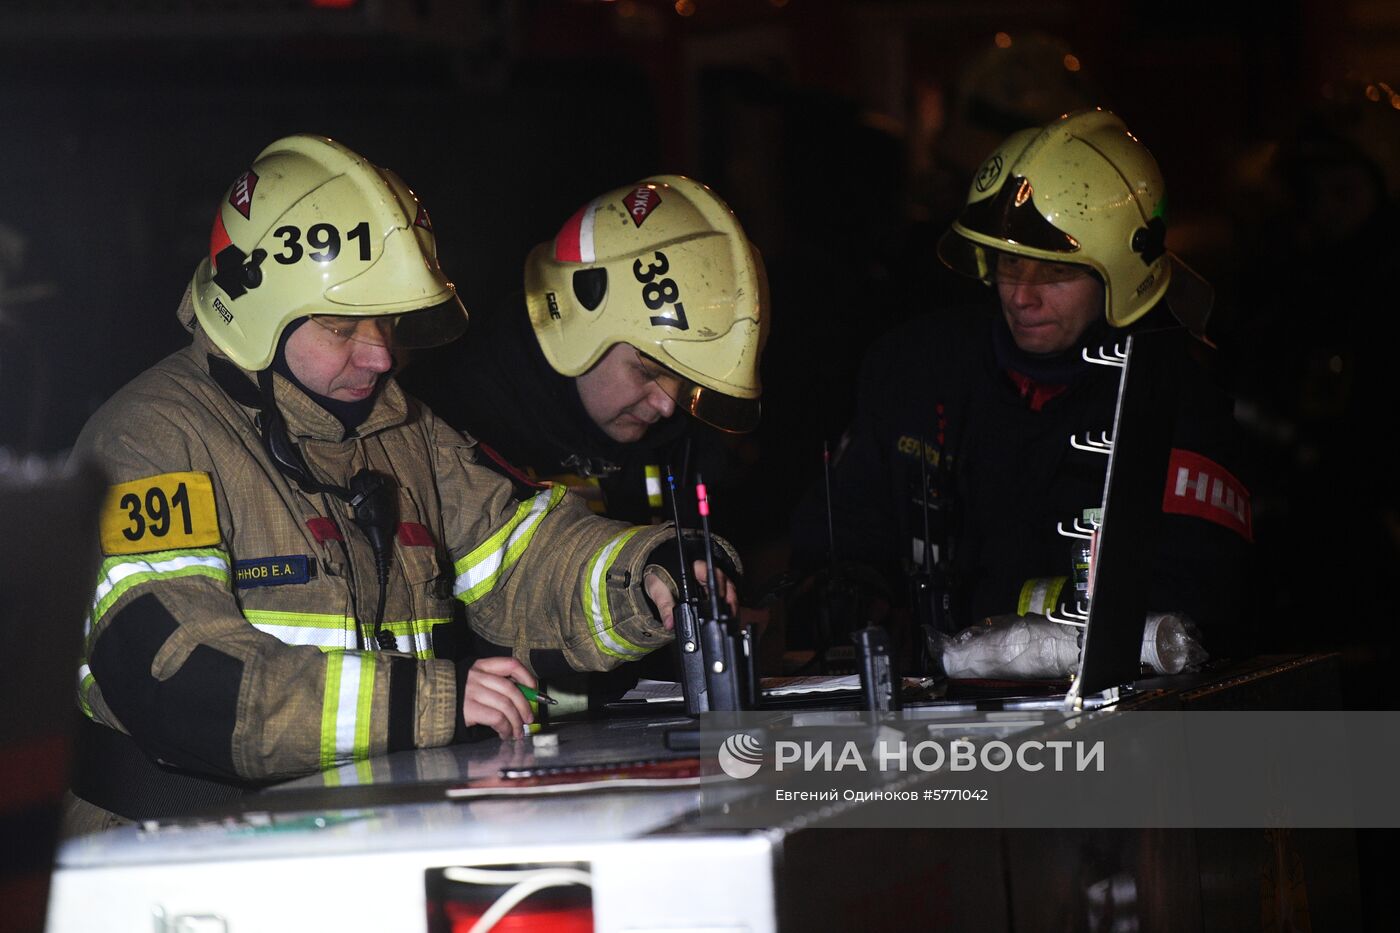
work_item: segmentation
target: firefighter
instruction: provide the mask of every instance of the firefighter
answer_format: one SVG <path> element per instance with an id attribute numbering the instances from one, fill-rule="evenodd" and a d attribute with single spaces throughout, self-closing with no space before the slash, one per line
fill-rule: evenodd
<path id="1" fill-rule="evenodd" d="M 92 415 L 74 451 L 104 467 L 112 484 L 100 518 L 101 569 L 89 619 L 78 694 L 85 719 L 66 830 L 75 833 L 233 800 L 248 788 L 389 751 L 443 745 L 485 729 L 513 738 L 534 717 L 518 687 L 555 671 L 607 669 L 666 643 L 678 566 L 671 529 L 631 527 L 594 516 L 560 485 L 516 501 L 511 485 L 478 464 L 477 446 L 403 392 L 391 375 L 398 351 L 451 341 L 466 327 L 466 311 L 439 266 L 429 214 L 402 180 L 332 140 L 301 134 L 273 142 L 229 188 L 216 213 L 209 247 L 177 312 L 193 342 L 140 375 Z M 717 575 L 717 588 L 733 604 L 733 585 Z"/>
<path id="2" fill-rule="evenodd" d="M 763 261 L 731 210 L 710 188 L 684 176 L 660 175 L 607 192 L 577 209 L 552 240 L 536 245 L 525 262 L 523 309 L 517 301 L 476 318 L 480 336 L 415 361 L 405 374 L 409 385 L 449 422 L 481 439 L 486 463 L 521 484 L 560 483 L 579 493 L 596 513 L 631 522 L 656 523 L 673 515 L 663 487 L 667 466 L 683 491 L 698 472 L 725 502 L 738 477 L 725 437 L 753 430 L 760 415 L 759 363 L 770 315 Z M 550 692 L 570 706 L 576 701 L 598 706 L 618 697 L 642 676 L 675 680 L 670 658 L 657 655 L 602 676 L 552 681 Z M 679 496 L 683 524 L 695 525 L 691 498 Z M 746 621 L 763 623 L 763 615 L 745 609 Z M 743 520 L 720 509 L 720 522 Z"/>
<path id="3" fill-rule="evenodd" d="M 723 445 L 714 430 L 740 434 L 756 427 L 760 408 L 759 362 L 768 329 L 768 294 L 762 259 L 727 206 L 711 189 L 687 177 L 662 175 L 611 191 L 582 206 L 550 241 L 537 245 L 526 259 L 524 309 L 513 304 L 477 321 L 485 335 L 415 362 L 406 375 L 409 382 L 448 421 L 475 435 L 498 454 L 497 469 L 531 481 L 563 482 L 585 497 L 596 512 L 628 521 L 649 522 L 668 515 L 662 496 L 662 470 L 669 462 L 680 481 L 691 473 L 684 461 L 717 479 L 724 466 Z"/>
<path id="4" fill-rule="evenodd" d="M 986 306 L 936 309 L 876 343 L 863 365 L 857 415 L 833 467 L 829 502 L 838 558 L 878 569 L 889 593 L 906 594 L 909 577 L 924 574 L 924 593 L 942 594 L 928 621 L 946 632 L 1000 615 L 1045 613 L 1076 604 L 1073 542 L 1057 533 L 1103 503 L 1106 455 L 1074 448 L 1069 438 L 1111 436 L 1121 368 L 1088 362 L 1142 328 L 1178 326 L 1171 313 L 1200 326 L 1202 307 L 1183 289 L 1189 273 L 1166 249 L 1166 191 L 1155 159 L 1113 113 L 1090 109 L 1012 135 L 986 158 L 970 184 L 965 207 L 938 245 L 943 263 L 986 284 L 995 299 Z M 1241 605 L 1239 594 L 1252 531 L 1248 489 L 1241 480 L 1230 403 L 1187 359 L 1176 395 L 1168 479 L 1152 560 L 1150 609 L 1184 613 L 1224 643 Z M 812 569 L 830 563 L 826 497 L 816 489 L 795 519 L 794 546 L 799 562 Z"/>

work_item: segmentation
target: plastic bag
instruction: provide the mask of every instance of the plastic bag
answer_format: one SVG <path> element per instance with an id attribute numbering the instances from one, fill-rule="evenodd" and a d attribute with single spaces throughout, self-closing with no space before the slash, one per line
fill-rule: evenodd
<path id="1" fill-rule="evenodd" d="M 1199 669 L 1209 656 L 1200 643 L 1197 628 L 1189 617 L 1180 613 L 1151 613 L 1148 618 L 1144 633 L 1141 663 L 1150 666 L 1157 674 L 1173 674 Z"/>
<path id="2" fill-rule="evenodd" d="M 1007 615 L 990 618 L 950 636 L 935 632 L 929 636 L 930 656 L 939 660 L 946 676 L 955 679 L 1057 679 L 1070 677 L 1078 668 L 1081 628 L 1052 622 L 1041 615 L 1024 616 Z M 1200 643 L 1196 628 L 1188 616 L 1178 613 L 1153 613 L 1147 618 L 1140 661 L 1159 674 L 1172 674 L 1198 669 L 1209 657 Z"/>
<path id="3" fill-rule="evenodd" d="M 955 679 L 1054 679 L 1066 677 L 1076 669 L 1079 655 L 1078 628 L 1053 623 L 1040 615 L 1017 616 L 1007 615 L 988 619 L 951 636 L 935 633 L 931 638 L 930 652 L 933 658 L 940 658 L 946 676 Z"/>

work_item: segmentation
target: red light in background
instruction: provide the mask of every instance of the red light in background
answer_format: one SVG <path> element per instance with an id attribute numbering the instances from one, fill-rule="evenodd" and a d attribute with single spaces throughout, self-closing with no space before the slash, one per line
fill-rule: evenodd
<path id="1" fill-rule="evenodd" d="M 322 9 L 346 9 L 357 5 L 358 0 L 310 0 L 310 7 Z"/>

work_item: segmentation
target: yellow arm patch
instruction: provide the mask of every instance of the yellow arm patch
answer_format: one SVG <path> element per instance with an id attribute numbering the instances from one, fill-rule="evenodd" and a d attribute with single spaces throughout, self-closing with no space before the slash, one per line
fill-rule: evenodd
<path id="1" fill-rule="evenodd" d="M 202 472 L 176 472 L 162 474 L 109 487 L 101 512 L 100 535 L 103 552 L 108 555 L 143 553 L 152 551 L 216 545 L 220 539 L 214 495 L 209 474 Z"/>

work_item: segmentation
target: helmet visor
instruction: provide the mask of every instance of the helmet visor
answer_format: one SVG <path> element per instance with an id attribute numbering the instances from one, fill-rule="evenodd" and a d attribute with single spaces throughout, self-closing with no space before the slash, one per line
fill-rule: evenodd
<path id="1" fill-rule="evenodd" d="M 958 223 L 969 231 L 1012 244 L 1016 244 L 1047 252 L 1072 253 L 1079 250 L 1080 244 L 1073 238 L 1050 223 L 1036 206 L 1031 182 L 1024 177 L 1015 176 L 1007 180 L 996 196 L 968 203 L 958 219 Z"/>
<path id="2" fill-rule="evenodd" d="M 1093 271 L 1088 267 L 1075 264 L 1036 259 L 997 250 L 987 250 L 987 259 L 991 280 L 994 284 L 1017 285 L 1051 285 L 1076 281 L 1094 275 Z"/>
<path id="3" fill-rule="evenodd" d="M 677 409 L 683 409 L 692 416 L 720 430 L 730 433 L 746 433 L 756 428 L 760 417 L 761 408 L 759 399 L 747 399 L 722 393 L 697 383 L 667 367 L 659 361 L 640 350 L 636 350 L 641 370 L 676 403 Z"/>
<path id="4" fill-rule="evenodd" d="M 311 321 L 341 340 L 350 340 L 393 348 L 412 349 L 424 349 L 445 344 L 459 337 L 466 329 L 467 315 L 459 300 L 454 297 L 437 305 L 422 309 L 390 315 L 366 316 L 315 314 L 308 316 Z"/>

